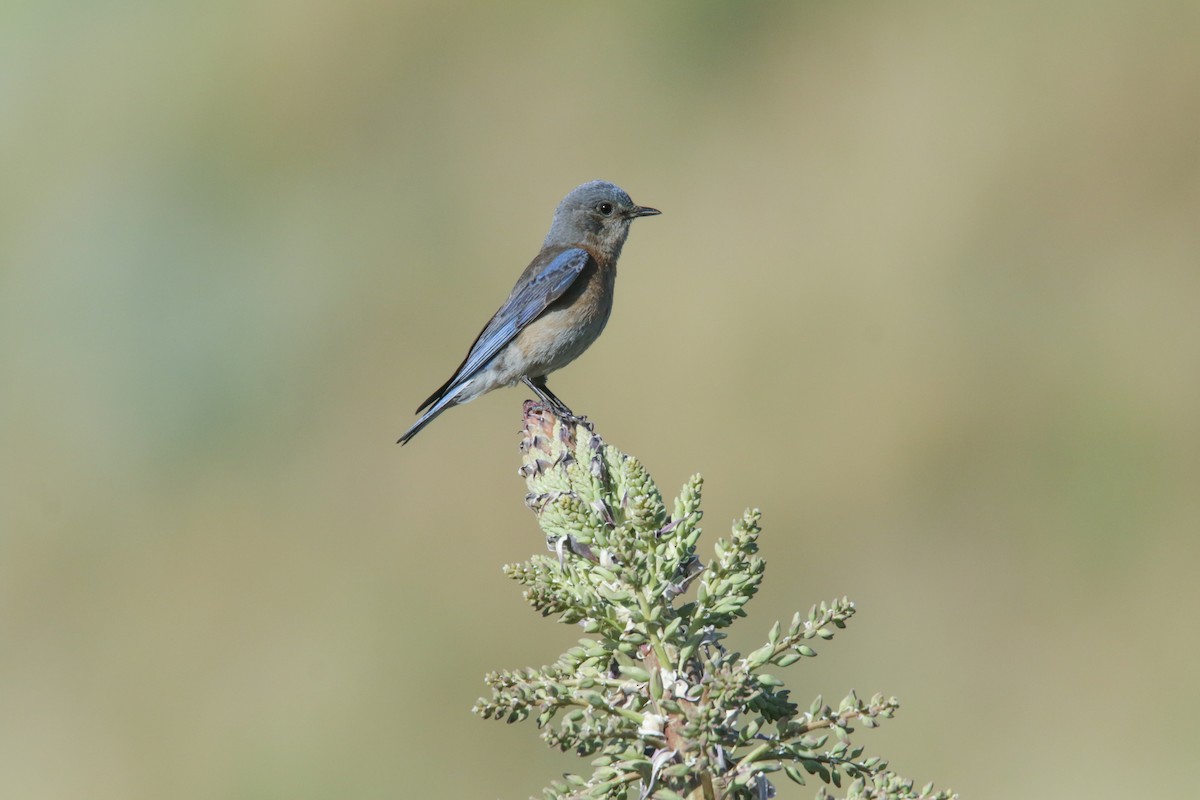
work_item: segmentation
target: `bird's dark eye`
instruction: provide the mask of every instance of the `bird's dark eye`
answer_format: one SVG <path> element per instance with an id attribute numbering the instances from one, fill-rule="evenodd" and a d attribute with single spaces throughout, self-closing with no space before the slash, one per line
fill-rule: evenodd
<path id="1" fill-rule="evenodd" d="M 614 207 L 612 203 L 605 201 L 597 204 L 596 209 L 599 213 L 605 216 L 609 216 L 613 213 Z"/>

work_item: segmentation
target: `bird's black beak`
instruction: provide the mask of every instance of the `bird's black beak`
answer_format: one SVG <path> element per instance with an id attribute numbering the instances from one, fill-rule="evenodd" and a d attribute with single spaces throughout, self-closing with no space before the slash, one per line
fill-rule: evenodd
<path id="1" fill-rule="evenodd" d="M 628 213 L 629 218 L 652 216 L 662 214 L 658 209 L 648 207 L 634 206 Z"/>

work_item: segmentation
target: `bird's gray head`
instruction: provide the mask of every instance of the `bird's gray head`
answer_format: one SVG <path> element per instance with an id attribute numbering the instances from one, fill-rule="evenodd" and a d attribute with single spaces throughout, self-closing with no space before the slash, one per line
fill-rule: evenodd
<path id="1" fill-rule="evenodd" d="M 625 191 L 610 182 L 593 181 L 576 187 L 559 203 L 544 246 L 562 246 L 587 245 L 614 258 L 618 256 L 628 233 L 632 219 L 662 213 L 656 209 L 636 205 Z"/>

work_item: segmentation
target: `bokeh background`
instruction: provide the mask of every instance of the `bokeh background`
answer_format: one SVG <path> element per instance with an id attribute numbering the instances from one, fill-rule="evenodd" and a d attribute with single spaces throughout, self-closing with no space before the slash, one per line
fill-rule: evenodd
<path id="1" fill-rule="evenodd" d="M 847 593 L 862 610 L 848 631 L 787 675 L 798 695 L 889 692 L 905 703 L 898 718 L 860 740 L 904 774 L 979 798 L 1185 796 L 1200 747 L 1200 625 L 1200 6 L 1193 2 L 484 4 L 257 0 L 253 2 L 5 2 L 0 12 L 0 797 L 12 799 L 526 797 L 579 761 L 544 749 L 531 724 L 508 728 L 470 715 L 486 670 L 549 662 L 579 633 L 536 616 L 498 569 L 543 547 L 516 473 L 521 390 L 498 393 L 447 414 L 402 450 L 393 444 L 417 403 L 446 377 L 538 246 L 560 196 L 585 179 L 608 178 L 665 214 L 633 226 L 607 335 L 551 385 L 615 444 L 640 456 L 670 492 L 696 470 L 707 476 L 707 546 L 747 504 L 764 508 L 768 581 L 733 644 L 754 647 L 774 618 Z M 784 781 L 781 798 L 813 795 Z"/>

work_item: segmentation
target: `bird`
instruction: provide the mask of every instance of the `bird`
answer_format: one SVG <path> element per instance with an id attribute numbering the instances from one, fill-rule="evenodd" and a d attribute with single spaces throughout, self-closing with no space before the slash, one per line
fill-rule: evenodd
<path id="1" fill-rule="evenodd" d="M 485 325 L 454 374 L 416 409 L 419 418 L 397 441 L 403 446 L 446 409 L 468 402 L 492 390 L 524 382 L 553 413 L 568 420 L 581 420 L 547 388 L 546 377 L 579 357 L 602 332 L 611 313 L 617 262 L 634 219 L 661 214 L 658 209 L 635 204 L 624 190 L 610 182 L 597 180 L 585 183 L 570 191 L 558 205 L 541 249 L 518 278 L 507 299 Z"/>

